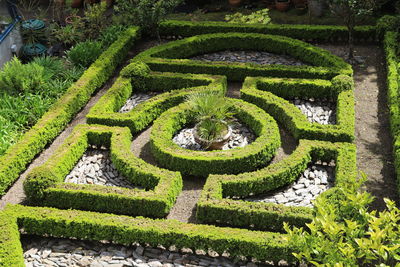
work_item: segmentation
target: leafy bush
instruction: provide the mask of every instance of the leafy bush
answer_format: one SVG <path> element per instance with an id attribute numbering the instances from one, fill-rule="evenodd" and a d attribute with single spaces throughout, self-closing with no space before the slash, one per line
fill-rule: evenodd
<path id="1" fill-rule="evenodd" d="M 107 2 L 105 1 L 101 1 L 100 3 L 96 4 L 88 5 L 86 10 L 85 11 L 85 18 L 87 22 L 86 32 L 87 34 L 90 38 L 96 38 L 100 32 L 104 29 L 106 21 L 105 17 L 105 13 L 107 9 Z"/>
<path id="2" fill-rule="evenodd" d="M 66 68 L 65 63 L 65 61 L 59 58 L 55 57 L 52 57 L 43 56 L 39 57 L 35 57 L 30 64 L 37 64 L 41 66 L 45 69 L 45 72 L 46 80 L 50 80 L 52 78 L 57 78 L 63 73 Z"/>
<path id="3" fill-rule="evenodd" d="M 385 199 L 387 210 L 379 213 L 375 211 L 368 211 L 367 207 L 373 200 L 369 193 L 359 191 L 361 184 L 366 180 L 364 175 L 359 181 L 355 181 L 347 187 L 337 188 L 334 193 L 324 198 L 319 198 L 315 203 L 316 216 L 311 223 L 307 225 L 307 229 L 285 227 L 289 235 L 289 240 L 299 251 L 293 255 L 299 260 L 318 266 L 360 266 L 369 266 L 370 264 L 378 266 L 397 266 L 400 259 L 400 233 L 399 229 L 400 211 L 391 200 Z"/>
<path id="4" fill-rule="evenodd" d="M 143 32 L 154 36 L 159 36 L 158 29 L 160 22 L 163 21 L 168 14 L 173 11 L 173 9 L 183 2 L 183 0 L 117 0 L 114 10 L 116 11 L 117 15 L 115 16 L 118 23 L 128 25 L 132 24 L 140 26 L 143 30 Z"/>
<path id="5" fill-rule="evenodd" d="M 98 36 L 98 41 L 100 41 L 102 43 L 103 47 L 107 47 L 117 40 L 122 32 L 126 30 L 126 26 L 122 25 L 112 25 L 108 27 L 101 32 L 99 38 Z"/>
<path id="6" fill-rule="evenodd" d="M 68 58 L 74 65 L 84 67 L 89 67 L 99 56 L 102 52 L 102 46 L 100 42 L 92 41 L 86 41 L 78 44 L 67 52 L 67 56 Z"/>
<path id="7" fill-rule="evenodd" d="M 258 24 L 266 24 L 270 23 L 271 19 L 269 16 L 269 9 L 263 9 L 252 13 L 248 15 L 245 15 L 239 12 L 236 13 L 231 15 L 226 15 L 225 18 L 226 21 L 232 23 L 237 23 Z"/>
<path id="8" fill-rule="evenodd" d="M 45 82 L 45 71 L 43 67 L 35 63 L 26 64 L 22 64 L 18 58 L 14 57 L 12 60 L 6 63 L 3 69 L 0 73 L 0 91 L 15 93 L 20 92 L 32 92 L 39 89 L 41 85 Z"/>

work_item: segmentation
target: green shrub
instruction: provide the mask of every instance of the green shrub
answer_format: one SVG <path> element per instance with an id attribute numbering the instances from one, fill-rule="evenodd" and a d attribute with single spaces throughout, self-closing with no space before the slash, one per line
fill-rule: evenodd
<path id="1" fill-rule="evenodd" d="M 135 90 L 144 90 L 144 89 L 146 85 L 146 79 L 149 77 L 150 69 L 147 64 L 144 63 L 140 61 L 134 61 L 122 69 L 120 73 L 122 77 L 130 78 L 132 85 Z"/>
<path id="2" fill-rule="evenodd" d="M 379 213 L 375 211 L 368 211 L 368 205 L 374 200 L 368 193 L 358 191 L 361 183 L 350 178 L 347 187 L 339 188 L 335 191 L 334 200 L 330 198 L 318 198 L 315 204 L 315 216 L 311 223 L 307 224 L 306 228 L 290 228 L 287 224 L 285 228 L 289 234 L 288 241 L 299 251 L 293 254 L 299 261 L 312 264 L 317 266 L 398 266 L 400 259 L 400 233 L 399 229 L 400 217 L 400 211 L 392 200 L 385 199 L 388 209 Z M 365 177 L 361 182 L 366 181 Z"/>
<path id="3" fill-rule="evenodd" d="M 67 56 L 68 58 L 74 65 L 84 67 L 89 67 L 99 56 L 103 51 L 101 43 L 96 41 L 87 41 L 79 43 L 77 45 L 72 48 L 67 52 Z"/>
<path id="4" fill-rule="evenodd" d="M 45 68 L 35 63 L 26 64 L 22 64 L 18 58 L 14 57 L 11 61 L 7 62 L 2 70 L 0 70 L 0 91 L 12 93 L 29 92 L 33 92 L 38 91 L 45 81 Z"/>
<path id="5" fill-rule="evenodd" d="M 41 57 L 36 57 L 32 60 L 30 64 L 37 64 L 43 67 L 45 71 L 46 80 L 55 79 L 55 78 L 59 78 L 63 72 L 67 69 L 66 66 L 66 62 L 59 58 L 55 57 L 39 56 Z"/>
<path id="6" fill-rule="evenodd" d="M 90 98 L 93 92 L 103 84 L 112 74 L 117 65 L 122 61 L 129 49 L 134 43 L 139 36 L 137 27 L 131 27 L 124 32 L 91 66 L 90 68 L 85 71 L 78 81 L 68 88 L 67 92 L 56 102 L 30 130 L 26 132 L 16 144 L 8 149 L 4 155 L 0 156 L 0 191 L 0 195 L 4 194 L 5 190 L 18 178 L 20 173 L 25 169 L 27 164 L 31 162 L 37 154 L 41 152 L 51 140 L 58 136 L 60 132 L 73 117 L 87 102 Z"/>
<path id="7" fill-rule="evenodd" d="M 267 24 L 272 20 L 269 16 L 269 9 L 263 9 L 254 12 L 248 15 L 243 15 L 242 13 L 238 12 L 231 15 L 226 15 L 225 18 L 226 21 L 231 23 L 235 23 L 242 24 L 240 23 L 255 24 Z"/>
<path id="8" fill-rule="evenodd" d="M 98 41 L 101 42 L 103 47 L 107 47 L 117 40 L 122 33 L 126 30 L 126 26 L 122 25 L 111 25 L 100 32 L 100 34 L 98 38 Z"/>

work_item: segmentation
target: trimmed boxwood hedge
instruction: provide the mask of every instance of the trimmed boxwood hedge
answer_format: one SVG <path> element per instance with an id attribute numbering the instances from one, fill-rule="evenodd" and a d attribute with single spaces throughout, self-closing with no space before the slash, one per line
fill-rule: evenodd
<path id="1" fill-rule="evenodd" d="M 271 191 L 294 182 L 307 167 L 310 162 L 318 160 L 329 161 L 333 159 L 336 161 L 336 168 L 335 187 L 345 187 L 348 179 L 357 175 L 355 145 L 347 143 L 333 143 L 322 141 L 300 140 L 300 144 L 292 154 L 283 160 L 259 170 L 235 175 L 210 175 L 208 178 L 197 206 L 197 218 L 200 223 L 215 223 L 237 227 L 251 227 L 258 230 L 283 231 L 283 223 L 287 222 L 292 225 L 301 227 L 312 219 L 312 209 L 305 207 L 291 207 L 271 203 L 253 202 L 229 199 L 226 197 L 246 197 Z"/>
<path id="2" fill-rule="evenodd" d="M 50 142 L 64 129 L 66 125 L 83 106 L 87 103 L 94 91 L 102 86 L 103 84 L 113 73 L 118 64 L 122 62 L 131 46 L 134 45 L 135 41 L 139 36 L 139 28 L 135 27 L 131 27 L 124 32 L 84 73 L 79 80 L 72 85 L 67 91 L 43 116 L 30 130 L 25 133 L 17 143 L 9 148 L 4 155 L 0 157 L 0 196 L 4 194 L 8 187 L 18 178 L 20 173 L 24 171 L 26 167 L 46 146 Z"/>
<path id="3" fill-rule="evenodd" d="M 196 36 L 172 42 L 151 48 L 141 53 L 133 59 L 137 61 L 142 61 L 149 65 L 150 69 L 154 71 L 162 71 L 188 73 L 197 73 L 219 75 L 225 75 L 230 81 L 243 81 L 246 77 L 253 76 L 265 76 L 291 78 L 311 78 L 330 79 L 338 75 L 342 74 L 351 76 L 353 72 L 351 66 L 342 59 L 332 54 L 325 50 L 301 41 L 282 36 L 260 34 L 236 33 L 219 33 L 217 34 L 209 34 Z M 265 51 L 280 54 L 286 54 L 307 63 L 313 66 L 262 65 L 250 63 L 208 62 L 186 59 L 196 55 L 224 50 L 233 50 L 231 49 Z"/>
<path id="4" fill-rule="evenodd" d="M 388 31 L 384 35 L 384 49 L 386 58 L 387 78 L 386 82 L 387 86 L 388 102 L 390 114 L 390 124 L 392 136 L 394 140 L 394 153 L 395 167 L 397 178 L 397 182 L 398 192 L 400 192 L 400 96 L 399 92 L 400 86 L 399 87 L 400 77 L 400 65 L 399 67 L 400 59 L 397 55 L 397 51 L 399 51 L 399 39 L 400 37 L 398 32 Z"/>
<path id="5" fill-rule="evenodd" d="M 354 139 L 355 121 L 354 108 L 354 83 L 351 77 L 344 75 L 335 76 L 331 81 L 321 80 L 285 79 L 254 77 L 250 77 L 246 79 L 241 90 L 241 96 L 244 100 L 254 104 L 265 110 L 274 117 L 277 121 L 283 125 L 298 139 L 313 139 L 331 141 L 339 141 L 352 142 Z M 308 120 L 298 108 L 283 98 L 304 97 L 330 97 L 336 99 L 337 103 L 337 125 L 324 125 L 309 122 Z"/>
<path id="6" fill-rule="evenodd" d="M 128 128 L 112 127 L 93 125 L 79 125 L 57 150 L 51 158 L 44 164 L 34 169 L 29 173 L 24 185 L 25 192 L 28 198 L 32 203 L 62 208 L 69 208 L 133 215 L 139 215 L 153 217 L 163 217 L 168 214 L 182 188 L 182 178 L 179 173 L 159 168 L 150 164 L 135 156 L 130 150 L 132 136 Z M 85 185 L 69 183 L 65 183 L 64 180 L 85 152 L 89 144 L 110 147 L 111 159 L 117 170 L 128 180 L 133 184 L 144 188 L 147 190 L 121 188 L 99 185 Z"/>
<path id="7" fill-rule="evenodd" d="M 270 24 L 266 25 L 258 24 L 237 24 L 222 22 L 207 21 L 201 22 L 168 20 L 161 23 L 160 28 L 160 34 L 164 36 L 181 36 L 186 37 L 203 34 L 216 33 L 237 32 L 271 34 L 285 36 L 301 40 L 324 42 L 330 42 L 341 41 L 346 42 L 348 39 L 348 32 L 346 27 L 342 26 L 314 25 L 299 25 L 277 24 Z M 375 41 L 376 26 L 356 26 L 355 29 L 354 36 L 355 40 Z"/>
<path id="8" fill-rule="evenodd" d="M 144 77 L 137 76 L 136 79 L 140 78 L 143 81 L 144 87 L 139 89 L 132 86 L 132 82 L 130 77 L 119 77 L 113 85 L 88 113 L 87 118 L 87 122 L 91 124 L 100 124 L 114 126 L 129 127 L 133 134 L 137 133 L 149 126 L 158 116 L 168 109 L 181 103 L 187 95 L 196 92 L 207 89 L 222 92 L 226 92 L 226 78 L 219 76 L 182 74 L 176 73 L 150 73 L 152 74 Z M 129 112 L 125 113 L 119 113 L 118 111 L 135 90 L 140 91 L 166 92 L 156 96 L 139 105 Z"/>
<path id="9" fill-rule="evenodd" d="M 203 151 L 195 151 L 183 148 L 173 142 L 173 136 L 186 125 L 193 123 L 191 116 L 190 109 L 186 102 L 165 112 L 154 122 L 150 138 L 150 142 L 152 153 L 159 164 L 164 167 L 173 170 L 189 175 L 202 176 L 206 176 L 212 173 L 224 174 L 229 173 L 239 173 L 245 171 L 251 171 L 265 165 L 271 160 L 275 153 L 276 149 L 280 147 L 280 135 L 278 126 L 274 119 L 261 109 L 254 105 L 237 99 L 227 99 L 236 117 L 250 128 L 255 134 L 257 138 L 254 142 L 242 148 L 238 148 L 229 150 Z"/>
<path id="10" fill-rule="evenodd" d="M 131 245 L 135 243 L 148 244 L 155 247 L 161 245 L 167 248 L 173 245 L 178 249 L 183 248 L 200 249 L 205 251 L 212 250 L 220 254 L 228 252 L 231 257 L 240 256 L 251 257 L 260 260 L 278 261 L 283 260 L 290 262 L 295 260 L 291 253 L 296 250 L 289 245 L 284 234 L 245 230 L 247 229 L 226 228 L 207 225 L 201 225 L 184 223 L 174 220 L 149 219 L 149 218 L 120 216 L 104 213 L 70 210 L 60 210 L 52 208 L 36 207 L 28 207 L 17 205 L 8 205 L 4 211 L 0 212 L 0 228 L 5 231 L 0 231 L 0 262 L 10 263 L 13 267 L 24 266 L 21 245 L 18 239 L 20 235 L 17 229 L 23 229 L 26 234 L 41 235 L 64 238 L 99 241 L 107 240 L 122 245 Z"/>

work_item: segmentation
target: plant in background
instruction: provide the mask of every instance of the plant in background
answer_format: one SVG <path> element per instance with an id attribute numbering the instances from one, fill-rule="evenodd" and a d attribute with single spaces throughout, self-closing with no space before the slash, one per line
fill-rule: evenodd
<path id="1" fill-rule="evenodd" d="M 63 27 L 59 25 L 55 25 L 53 29 L 53 30 L 52 34 L 57 41 L 62 43 L 63 44 L 68 47 L 72 46 L 76 44 L 84 39 L 84 33 L 80 27 L 76 27 L 75 25 L 67 25 Z"/>
<path id="2" fill-rule="evenodd" d="M 285 229 L 288 233 L 288 239 L 298 252 L 293 255 L 301 262 L 309 263 L 318 266 L 399 266 L 400 256 L 400 211 L 391 200 L 385 199 L 388 209 L 382 212 L 368 211 L 368 206 L 373 200 L 369 193 L 359 191 L 360 186 L 366 179 L 364 174 L 359 181 L 349 181 L 349 187 L 337 188 L 327 195 L 322 195 L 315 201 L 315 218 L 306 226 L 307 230 L 300 228 L 291 228 L 286 224 Z"/>
<path id="3" fill-rule="evenodd" d="M 348 30 L 348 60 L 354 60 L 354 29 L 357 21 L 364 16 L 373 13 L 371 12 L 386 1 L 384 0 L 328 0 L 330 7 L 332 13 L 338 17 L 342 19 Z"/>
<path id="4" fill-rule="evenodd" d="M 230 128 L 226 120 L 232 117 L 231 106 L 223 95 L 210 91 L 194 94 L 188 96 L 186 102 L 188 105 L 191 117 L 196 123 L 194 134 L 196 141 L 208 149 L 220 149 L 230 136 Z"/>
<path id="5" fill-rule="evenodd" d="M 232 23 L 237 23 L 258 24 L 266 24 L 270 23 L 271 19 L 269 15 L 269 9 L 263 9 L 252 13 L 248 15 L 245 15 L 239 12 L 236 13 L 232 15 L 226 15 L 225 18 L 226 21 Z"/>
<path id="6" fill-rule="evenodd" d="M 119 38 L 120 34 L 126 30 L 126 26 L 122 25 L 112 25 L 102 30 L 104 31 L 101 31 L 99 38 L 98 36 L 98 41 L 100 41 L 102 43 L 103 47 L 108 47 Z"/>
<path id="7" fill-rule="evenodd" d="M 97 38 L 98 34 L 103 30 L 107 21 L 105 17 L 105 13 L 107 9 L 107 3 L 106 1 L 102 1 L 98 4 L 87 5 L 85 12 L 85 18 L 87 22 L 86 27 L 86 32 L 89 37 L 93 39 Z"/>
<path id="8" fill-rule="evenodd" d="M 35 63 L 27 64 L 22 64 L 18 58 L 14 57 L 11 61 L 7 62 L 4 67 L 0 73 L 0 91 L 8 92 L 12 93 L 27 92 L 33 92 L 38 90 L 42 86 L 45 81 L 45 72 L 43 67 Z"/>
<path id="9" fill-rule="evenodd" d="M 86 41 L 84 42 L 78 43 L 77 45 L 73 47 L 68 51 L 66 52 L 67 56 L 67 57 L 75 66 L 88 67 L 99 57 L 102 52 L 102 46 L 100 42 L 94 41 Z"/>
<path id="10" fill-rule="evenodd" d="M 165 19 L 168 14 L 174 10 L 177 6 L 183 2 L 183 0 L 118 0 L 114 8 L 116 12 L 116 18 L 117 22 L 126 25 L 132 24 L 142 26 L 143 32 L 152 36 L 156 36 L 160 40 L 159 31 L 159 24 Z"/>
<path id="11" fill-rule="evenodd" d="M 36 64 L 43 67 L 45 70 L 45 80 L 49 81 L 50 79 L 59 78 L 60 74 L 66 69 L 65 62 L 65 60 L 56 57 L 40 56 L 39 57 L 35 57 L 30 63 L 31 64 Z"/>

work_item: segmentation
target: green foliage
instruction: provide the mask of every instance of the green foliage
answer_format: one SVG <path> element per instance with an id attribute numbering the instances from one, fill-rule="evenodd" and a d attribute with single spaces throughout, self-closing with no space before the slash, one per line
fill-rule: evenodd
<path id="1" fill-rule="evenodd" d="M 87 67 L 95 61 L 103 51 L 101 43 L 96 41 L 84 41 L 86 42 L 81 42 L 72 48 L 66 53 L 69 60 L 76 66 Z"/>
<path id="2" fill-rule="evenodd" d="M 97 4 L 87 5 L 85 12 L 85 15 L 86 25 L 85 31 L 88 37 L 94 39 L 102 32 L 105 27 L 107 20 L 105 17 L 105 13 L 107 9 L 107 2 L 105 1 L 101 1 L 101 2 Z"/>
<path id="3" fill-rule="evenodd" d="M 0 72 L 0 91 L 12 93 L 27 92 L 34 92 L 40 89 L 45 81 L 44 74 L 45 76 L 45 71 L 43 67 L 35 63 L 26 64 L 22 64 L 18 58 L 14 57 L 11 61 L 7 62 L 4 67 Z"/>
<path id="4" fill-rule="evenodd" d="M 221 254 L 227 252 L 231 257 L 246 256 L 263 261 L 267 260 L 278 261 L 283 259 L 289 261 L 294 260 L 290 253 L 294 250 L 286 245 L 285 234 L 219 227 L 208 225 L 189 224 L 180 222 L 176 220 L 164 220 L 139 217 L 118 216 L 112 214 L 80 211 L 76 210 L 62 210 L 45 207 L 33 207 L 17 205 L 9 206 L 0 213 L 0 235 L 4 243 L 0 242 L 0 260 L 11 263 L 6 266 L 24 266 L 16 263 L 23 263 L 22 249 L 19 240 L 18 226 L 28 234 L 61 237 L 82 240 L 90 240 L 97 241 L 108 240 L 113 243 L 124 245 L 130 245 L 134 243 L 147 244 L 154 247 L 161 245 L 165 247 L 174 246 L 178 249 L 185 248 L 197 249 L 206 251 L 211 250 Z"/>
<path id="5" fill-rule="evenodd" d="M 334 202 L 329 199 L 319 198 L 315 203 L 315 216 L 312 222 L 307 225 L 306 229 L 285 227 L 289 235 L 289 241 L 293 246 L 297 247 L 298 252 L 293 254 L 298 260 L 318 266 L 366 266 L 371 264 L 378 266 L 397 266 L 400 259 L 400 233 L 399 228 L 400 214 L 400 210 L 396 207 L 394 202 L 387 199 L 385 199 L 388 209 L 378 213 L 375 211 L 368 211 L 368 204 L 372 202 L 372 198 L 368 193 L 358 191 L 361 183 L 367 179 L 364 177 L 359 181 L 349 180 L 348 187 L 338 188 L 335 192 L 336 196 Z"/>
<path id="6" fill-rule="evenodd" d="M 271 34 L 285 36 L 301 40 L 320 42 L 327 42 L 348 40 L 348 31 L 346 27 L 340 26 L 314 25 L 298 25 L 276 24 L 260 25 L 262 24 L 238 24 L 214 21 L 200 22 L 169 20 L 160 23 L 160 31 L 161 35 L 172 36 L 179 36 L 188 37 L 202 34 L 236 32 Z M 354 37 L 356 39 L 368 39 L 370 40 L 375 38 L 375 26 L 355 26 Z"/>
<path id="7" fill-rule="evenodd" d="M 65 61 L 61 59 L 56 57 L 41 56 L 39 57 L 35 57 L 31 62 L 31 64 L 36 64 L 41 66 L 44 68 L 45 72 L 46 81 L 48 81 L 51 79 L 55 79 L 60 78 L 61 74 L 65 72 L 67 68 L 65 65 Z"/>
<path id="8" fill-rule="evenodd" d="M 242 81 L 249 76 L 267 76 L 287 78 L 297 78 L 330 79 L 338 75 L 343 74 L 351 76 L 353 72 L 351 66 L 342 59 L 324 50 L 301 41 L 281 36 L 250 33 L 220 33 L 201 35 L 180 40 L 161 45 L 147 50 L 136 56 L 135 60 L 144 61 L 154 71 L 162 71 L 188 73 L 200 73 L 214 75 L 225 75 L 230 81 Z M 304 62 L 310 66 L 263 65 L 246 63 L 238 64 L 234 64 L 227 62 L 206 62 L 186 59 L 196 55 L 231 49 L 268 51 L 266 52 L 289 55 Z"/>
<path id="9" fill-rule="evenodd" d="M 228 225 L 234 227 L 249 227 L 258 230 L 283 231 L 283 222 L 300 227 L 311 221 L 312 217 L 312 209 L 305 207 L 291 207 L 270 203 L 256 203 L 231 198 L 243 198 L 272 191 L 292 183 L 300 176 L 311 162 L 319 160 L 328 161 L 333 160 L 337 163 L 335 177 L 335 187 L 325 192 L 334 195 L 336 187 L 348 187 L 347 181 L 357 176 L 355 146 L 348 143 L 333 143 L 322 141 L 305 140 L 303 139 L 289 157 L 253 172 L 247 172 L 234 175 L 212 175 L 208 177 L 197 206 L 197 220 L 203 223 Z"/>
<path id="10" fill-rule="evenodd" d="M 39 167 L 32 170 L 24 183 L 24 189 L 29 200 L 33 203 L 62 208 L 71 208 L 114 213 L 155 217 L 163 217 L 168 214 L 182 188 L 182 179 L 180 174 L 156 167 L 135 156 L 129 149 L 132 137 L 128 128 L 111 127 L 95 125 L 83 125 L 75 128 L 73 132 L 57 150 L 52 158 Z M 111 188 L 106 186 L 86 185 L 78 185 L 63 183 L 65 178 L 85 152 L 89 144 L 109 146 L 111 155 L 111 159 L 117 170 L 132 184 L 146 189 L 147 190 L 119 188 Z"/>
<path id="11" fill-rule="evenodd" d="M 116 12 L 116 18 L 118 22 L 124 24 L 128 25 L 132 24 L 140 26 L 143 30 L 143 34 L 144 33 L 154 36 L 158 36 L 158 28 L 161 21 L 163 21 L 168 14 L 173 11 L 173 9 L 183 2 L 182 0 L 117 0 L 114 9 Z"/>
<path id="12" fill-rule="evenodd" d="M 122 25 L 111 25 L 100 32 L 100 34 L 98 38 L 98 41 L 101 42 L 103 47 L 107 47 L 109 46 L 118 39 L 121 34 L 126 30 L 126 26 Z"/>
<path id="13" fill-rule="evenodd" d="M 41 152 L 50 141 L 54 139 L 72 118 L 87 102 L 90 98 L 93 92 L 98 88 L 112 75 L 113 71 L 122 60 L 138 35 L 137 28 L 133 27 L 128 29 L 123 35 L 104 52 L 90 68 L 86 70 L 82 76 L 75 84 L 68 88 L 67 92 L 55 103 L 30 130 L 26 132 L 16 144 L 8 149 L 4 155 L 0 156 L 0 162 L 3 162 L 0 166 L 0 194 L 4 194 L 5 190 L 18 178 L 20 173 L 24 170 L 26 165 L 32 161 L 37 154 Z"/>
<path id="14" fill-rule="evenodd" d="M 269 9 L 263 9 L 254 12 L 248 15 L 243 15 L 242 13 L 238 12 L 234 14 L 230 15 L 226 15 L 225 18 L 226 21 L 232 23 L 237 23 L 258 24 L 266 24 L 270 23 L 271 19 L 269 16 Z"/>
<path id="15" fill-rule="evenodd" d="M 69 47 L 74 45 L 84 40 L 85 39 L 84 24 L 84 23 L 81 17 L 74 17 L 71 24 L 70 24 L 63 26 L 57 24 L 53 24 L 51 29 L 52 31 L 52 35 L 56 41 L 63 43 L 65 46 Z"/>
<path id="16" fill-rule="evenodd" d="M 150 71 L 150 69 L 147 64 L 144 63 L 140 61 L 133 61 L 128 65 L 121 70 L 121 76 L 125 77 L 130 79 L 135 90 L 142 90 L 145 88 L 146 84 L 146 79 L 148 79 Z"/>
<path id="17" fill-rule="evenodd" d="M 280 145 L 280 139 L 279 130 L 275 120 L 262 110 L 254 105 L 237 99 L 228 99 L 228 103 L 231 107 L 236 117 L 250 128 L 258 138 L 246 147 L 230 150 L 198 151 L 189 150 L 180 147 L 172 141 L 174 135 L 186 125 L 192 121 L 190 106 L 184 103 L 169 109 L 154 121 L 150 138 L 150 144 L 151 150 L 156 160 L 161 166 L 172 170 L 179 171 L 185 174 L 204 177 L 211 173 L 218 174 L 234 174 L 249 171 L 253 171 L 260 167 L 265 166 L 274 155 L 276 150 Z"/>

